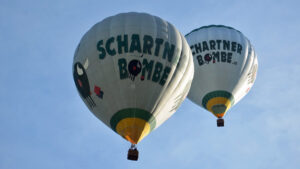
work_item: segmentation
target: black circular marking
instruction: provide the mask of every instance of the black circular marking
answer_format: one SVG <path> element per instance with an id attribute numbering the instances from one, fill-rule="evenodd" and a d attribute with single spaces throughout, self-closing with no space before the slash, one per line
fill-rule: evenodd
<path id="1" fill-rule="evenodd" d="M 134 60 L 130 61 L 130 62 L 128 66 L 129 73 L 130 75 L 133 79 L 140 73 L 142 69 L 142 65 L 140 61 L 138 60 Z"/>
<path id="2" fill-rule="evenodd" d="M 209 63 L 212 59 L 212 57 L 209 53 L 205 55 L 204 58 L 207 63 Z"/>

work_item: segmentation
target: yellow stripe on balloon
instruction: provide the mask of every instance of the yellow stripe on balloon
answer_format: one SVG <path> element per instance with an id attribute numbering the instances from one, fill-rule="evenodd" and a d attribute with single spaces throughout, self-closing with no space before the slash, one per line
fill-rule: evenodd
<path id="1" fill-rule="evenodd" d="M 146 121 L 142 119 L 138 118 L 125 118 L 118 122 L 117 126 L 116 127 L 116 132 L 124 138 L 133 144 L 136 144 L 149 134 L 151 129 L 150 124 Z"/>
<path id="2" fill-rule="evenodd" d="M 207 102 L 206 106 L 207 110 L 208 110 L 213 113 L 216 117 L 221 118 L 222 118 L 231 106 L 231 102 L 230 99 L 228 99 L 224 97 L 215 97 L 211 99 Z M 212 109 L 213 106 L 217 106 L 215 105 L 224 105 L 226 106 L 226 110 L 222 113 L 215 113 Z"/>

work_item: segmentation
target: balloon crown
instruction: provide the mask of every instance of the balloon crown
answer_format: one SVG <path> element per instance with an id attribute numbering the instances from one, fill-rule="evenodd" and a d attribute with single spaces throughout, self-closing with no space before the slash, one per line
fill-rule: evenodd
<path id="1" fill-rule="evenodd" d="M 189 33 L 184 36 L 187 36 L 192 33 L 201 29 L 209 28 L 214 27 L 226 28 L 234 30 L 242 34 L 240 31 L 232 27 L 223 25 L 216 25 L 212 24 L 212 25 L 203 26 L 195 29 L 193 30 Z"/>

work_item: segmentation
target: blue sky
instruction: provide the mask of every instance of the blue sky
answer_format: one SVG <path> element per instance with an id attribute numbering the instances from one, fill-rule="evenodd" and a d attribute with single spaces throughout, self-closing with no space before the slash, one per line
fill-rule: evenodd
<path id="1" fill-rule="evenodd" d="M 75 1 L 0 0 L 0 55 L 1 59 L 0 84 L 0 169 L 58 169 L 71 168 L 76 169 L 87 168 L 91 169 L 108 168 L 114 169 L 121 168 L 163 169 L 167 168 L 240 169 L 280 169 L 284 168 L 295 169 L 300 167 L 300 117 L 298 100 L 300 79 L 299 37 L 300 33 L 300 4 L 297 0 L 291 1 L 252 0 L 246 1 L 234 0 L 221 2 L 217 0 L 203 2 L 198 0 L 192 1 L 160 1 L 156 0 L 144 2 L 135 0 L 130 1 L 101 1 L 97 0 Z M 150 134 L 139 144 L 140 158 L 138 162 L 127 161 L 126 156 L 130 144 L 113 132 L 95 117 L 82 102 L 76 90 L 72 77 L 72 62 L 75 49 L 83 34 L 94 24 L 109 16 L 128 11 L 146 12 L 160 17 L 168 21 L 184 34 L 198 27 L 211 24 L 222 24 L 234 27 L 244 33 L 254 46 L 258 55 L 259 67 L 256 83 L 248 95 L 232 108 L 225 117 L 225 128 L 217 128 L 214 116 L 186 99 L 177 112 L 164 124 Z"/>

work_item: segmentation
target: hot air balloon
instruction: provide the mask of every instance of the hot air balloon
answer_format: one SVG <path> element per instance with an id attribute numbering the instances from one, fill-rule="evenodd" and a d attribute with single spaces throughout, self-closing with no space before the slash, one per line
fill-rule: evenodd
<path id="1" fill-rule="evenodd" d="M 224 126 L 224 122 L 223 117 L 230 107 L 237 103 L 247 94 L 254 83 L 258 66 L 257 56 L 249 40 L 239 31 L 231 27 L 220 25 L 210 25 L 201 27 L 192 31 L 185 36 L 192 51 L 194 61 L 195 73 L 194 78 L 188 98 L 205 109 L 214 114 L 217 118 L 217 126 L 220 127 Z"/>
<path id="2" fill-rule="evenodd" d="M 109 17 L 94 25 L 82 38 L 75 52 L 73 63 L 73 76 L 78 91 L 82 99 L 93 114 L 110 128 L 132 144 L 128 152 L 128 160 L 138 160 L 138 152 L 135 145 L 139 142 L 152 131 L 157 128 L 175 112 L 187 95 L 193 79 L 194 67 L 192 55 L 191 51 L 183 35 L 171 24 L 158 17 L 143 13 L 132 13 L 123 13 Z"/>

